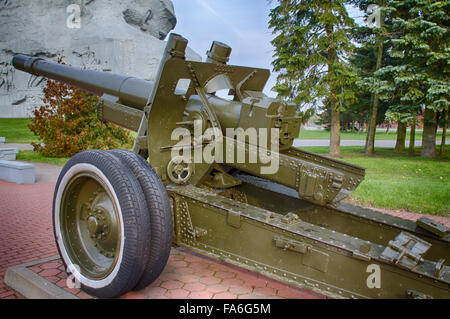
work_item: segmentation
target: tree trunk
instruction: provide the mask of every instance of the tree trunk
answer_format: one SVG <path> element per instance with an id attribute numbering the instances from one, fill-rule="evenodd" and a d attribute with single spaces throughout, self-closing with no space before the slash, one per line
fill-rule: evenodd
<path id="1" fill-rule="evenodd" d="M 338 97 L 337 88 L 331 80 L 329 83 L 330 95 L 328 99 L 330 104 L 331 120 L 330 147 L 330 157 L 342 157 L 340 149 L 340 131 L 341 127 L 340 122 L 340 110 L 338 107 L 337 95 Z M 334 74 L 335 70 L 333 65 L 336 63 L 337 57 L 337 53 L 335 49 L 331 46 L 327 53 L 328 53 L 328 73 Z M 331 40 L 333 31 L 333 25 L 327 25 L 325 28 L 329 39 Z"/>
<path id="2" fill-rule="evenodd" d="M 374 154 L 374 148 L 376 131 L 378 111 L 379 107 L 379 99 L 378 94 L 374 94 L 372 102 L 372 110 L 371 115 L 369 120 L 369 124 L 367 140 L 365 148 L 365 155 Z M 377 59 L 376 63 L 375 72 L 381 68 L 383 59 L 384 43 L 383 36 L 380 35 L 378 39 L 379 40 L 377 54 Z M 378 27 L 382 28 L 384 21 L 384 15 L 381 11 L 380 24 Z"/>
<path id="3" fill-rule="evenodd" d="M 389 134 L 390 128 L 391 123 L 388 121 L 387 125 L 386 134 Z"/>
<path id="4" fill-rule="evenodd" d="M 369 133 L 370 127 L 369 123 L 367 123 L 367 127 L 365 139 L 365 146 L 364 151 L 366 155 L 368 145 L 369 143 Z M 369 121 L 370 123 L 370 118 Z"/>
<path id="5" fill-rule="evenodd" d="M 373 118 L 374 120 L 374 112 L 378 112 L 375 109 L 375 105 L 376 95 L 372 95 L 372 109 L 369 117 L 366 138 L 364 153 L 367 155 L 373 154 L 374 148 L 374 139 L 375 133 L 373 129 L 374 127 Z M 375 124 L 376 122 L 376 113 L 375 115 Z M 375 130 L 376 132 L 376 128 L 375 126 Z"/>
<path id="6" fill-rule="evenodd" d="M 445 155 L 446 136 L 447 127 L 448 123 L 448 119 L 450 110 L 450 105 L 445 112 L 445 116 L 444 120 L 442 137 L 441 142 L 440 154 L 441 156 Z"/>
<path id="7" fill-rule="evenodd" d="M 414 113 L 411 126 L 410 139 L 409 150 L 409 154 L 410 156 L 414 156 L 415 152 L 415 140 L 416 122 L 416 116 Z"/>
<path id="8" fill-rule="evenodd" d="M 379 103 L 378 95 L 374 95 L 372 111 L 371 116 L 369 120 L 369 125 L 367 133 L 367 140 L 365 148 L 365 154 L 367 155 L 372 154 L 374 153 L 374 149 L 376 130 L 377 123 L 376 123 L 378 111 L 378 107 Z"/>
<path id="9" fill-rule="evenodd" d="M 330 156 L 335 157 L 341 157 L 340 144 L 340 111 L 336 109 L 336 105 L 335 107 L 334 102 L 331 108 L 331 125 L 330 146 Z"/>
<path id="10" fill-rule="evenodd" d="M 365 149 L 365 155 L 374 154 L 374 148 L 376 131 L 378 111 L 379 107 L 379 99 L 378 94 L 374 94 L 373 101 L 371 116 L 369 120 L 368 138 Z M 379 42 L 377 56 L 376 71 L 381 68 L 382 64 L 383 52 L 384 48 L 383 39 L 380 37 Z M 380 19 L 381 22 L 384 19 Z"/>
<path id="11" fill-rule="evenodd" d="M 426 108 L 424 114 L 424 125 L 422 143 L 422 151 L 421 156 L 427 158 L 435 158 L 436 156 L 436 112 L 430 109 Z"/>
<path id="12" fill-rule="evenodd" d="M 399 121 L 398 123 L 397 134 L 397 138 L 396 143 L 395 150 L 399 152 L 404 152 L 405 150 L 405 144 L 406 134 L 407 124 Z"/>

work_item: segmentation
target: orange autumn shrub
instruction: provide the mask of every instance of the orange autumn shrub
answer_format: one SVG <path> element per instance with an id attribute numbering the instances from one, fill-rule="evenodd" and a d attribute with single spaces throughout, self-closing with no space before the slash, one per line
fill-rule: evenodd
<path id="1" fill-rule="evenodd" d="M 43 105 L 34 110 L 29 129 L 40 139 L 40 143 L 33 143 L 34 150 L 47 157 L 70 157 L 80 152 L 90 149 L 99 149 L 130 148 L 132 145 L 132 140 L 128 131 L 112 124 L 100 122 L 97 117 L 96 110 L 97 103 L 101 103 L 97 97 L 86 92 L 62 83 L 48 80 L 47 85 L 43 90 L 45 95 L 43 99 Z"/>

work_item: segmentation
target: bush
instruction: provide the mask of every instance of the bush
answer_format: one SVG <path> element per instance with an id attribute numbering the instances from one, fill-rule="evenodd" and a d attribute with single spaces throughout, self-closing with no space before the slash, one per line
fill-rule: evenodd
<path id="1" fill-rule="evenodd" d="M 97 149 L 130 148 L 132 144 L 132 139 L 128 131 L 112 124 L 100 122 L 97 117 L 96 110 L 97 103 L 101 103 L 97 97 L 83 91 L 62 83 L 48 80 L 47 85 L 43 91 L 45 95 L 43 99 L 44 105 L 36 108 L 33 113 L 34 117 L 29 125 L 30 130 L 39 137 L 42 143 L 33 143 L 34 150 L 47 157 L 69 157 L 86 150 L 91 149 Z"/>

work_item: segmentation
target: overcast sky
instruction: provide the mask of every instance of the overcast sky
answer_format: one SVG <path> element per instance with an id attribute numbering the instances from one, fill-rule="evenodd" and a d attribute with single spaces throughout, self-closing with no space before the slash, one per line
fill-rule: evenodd
<path id="1" fill-rule="evenodd" d="M 274 37 L 268 26 L 270 8 L 276 5 L 278 1 L 272 1 L 272 5 L 268 0 L 173 0 L 177 22 L 174 32 L 180 34 L 189 40 L 189 46 L 205 59 L 205 54 L 214 39 L 226 43 L 233 48 L 229 64 L 270 69 L 272 71 L 271 61 L 273 60 L 273 48 L 270 42 Z M 275 75 L 272 75 L 265 89 L 265 93 L 274 97 L 276 93 L 269 91 L 275 83 Z M 350 9 L 350 16 L 357 17 L 363 15 L 358 10 Z"/>

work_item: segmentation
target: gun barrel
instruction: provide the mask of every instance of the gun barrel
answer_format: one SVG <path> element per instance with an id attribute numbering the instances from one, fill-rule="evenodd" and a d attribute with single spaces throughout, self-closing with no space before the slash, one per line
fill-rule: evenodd
<path id="1" fill-rule="evenodd" d="M 154 86 L 153 82 L 140 79 L 133 77 L 111 73 L 84 69 L 65 65 L 51 62 L 38 58 L 19 54 L 13 57 L 12 63 L 15 68 L 37 76 L 41 76 L 68 84 L 100 96 L 106 94 L 114 96 L 120 99 L 120 103 L 142 111 L 146 105 Z"/>

